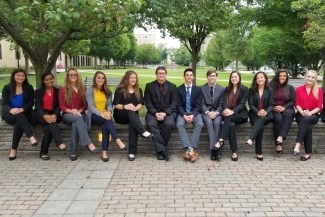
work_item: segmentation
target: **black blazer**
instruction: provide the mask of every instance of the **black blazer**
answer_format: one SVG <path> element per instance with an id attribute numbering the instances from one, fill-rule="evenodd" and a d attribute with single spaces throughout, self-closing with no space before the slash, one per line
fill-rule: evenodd
<path id="1" fill-rule="evenodd" d="M 242 85 L 241 85 L 239 89 L 236 91 L 240 91 L 238 93 L 237 101 L 236 99 L 236 105 L 234 109 L 233 108 L 234 114 L 234 115 L 242 117 L 243 119 L 247 119 L 248 117 L 248 111 L 246 107 L 247 99 L 248 101 L 249 92 L 247 87 Z M 225 88 L 224 100 L 223 101 L 222 110 L 229 108 L 228 95 L 226 95 L 226 92 L 228 88 L 230 88 L 229 86 Z"/>
<path id="2" fill-rule="evenodd" d="M 46 114 L 45 110 L 43 108 L 43 98 L 45 94 L 45 90 L 44 88 L 40 88 L 35 91 L 35 110 L 36 114 L 41 116 L 42 117 Z M 52 107 L 53 113 L 54 114 L 59 118 L 60 117 L 59 98 L 59 89 L 56 87 L 54 87 L 53 92 L 53 103 Z"/>
<path id="3" fill-rule="evenodd" d="M 289 98 L 285 100 L 284 105 L 285 109 L 294 109 L 296 98 L 295 94 L 295 90 L 293 86 L 289 84 L 288 84 L 283 88 L 286 88 L 289 92 Z M 275 96 L 276 91 L 272 88 L 274 95 Z"/>
<path id="4" fill-rule="evenodd" d="M 325 106 L 324 108 L 325 102 L 325 88 L 321 88 L 323 89 L 323 108 L 321 114 L 320 112 L 320 117 L 322 122 L 325 122 Z"/>
<path id="5" fill-rule="evenodd" d="M 191 104 L 191 112 L 195 117 L 198 113 L 199 115 L 202 111 L 203 99 L 201 88 L 196 86 L 197 85 L 192 85 L 191 92 L 191 96 L 190 100 Z M 178 96 L 178 105 L 177 110 L 179 115 L 180 114 L 182 117 L 186 112 L 186 88 L 184 84 L 183 84 L 177 88 Z"/>
<path id="6" fill-rule="evenodd" d="M 176 85 L 168 81 L 165 81 L 164 86 L 163 93 L 160 93 L 160 89 L 159 84 L 155 79 L 155 81 L 148 83 L 145 88 L 144 97 L 145 104 L 149 113 L 153 115 L 158 112 L 164 112 L 169 115 L 173 114 L 176 115 L 177 109 L 177 102 L 178 104 Z"/>
<path id="7" fill-rule="evenodd" d="M 274 105 L 274 98 L 273 91 L 271 88 L 267 87 L 265 87 L 262 97 L 262 104 L 264 109 L 267 113 L 267 117 L 268 115 L 271 119 L 273 118 L 273 114 L 272 112 Z M 256 115 L 257 115 L 258 111 L 259 111 L 258 107 L 260 99 L 258 91 L 255 90 L 251 88 L 249 90 L 249 95 L 248 102 L 250 109 L 249 113 Z"/>
<path id="8" fill-rule="evenodd" d="M 29 116 L 32 114 L 34 103 L 34 90 L 32 85 L 28 84 L 29 85 L 23 85 L 22 89 L 23 93 L 23 100 L 24 104 L 22 108 L 24 109 L 24 113 Z M 6 84 L 8 85 L 5 85 L 2 91 L 2 107 L 1 116 L 3 120 L 5 114 L 10 112 L 11 108 L 12 109 L 10 101 L 10 99 L 13 95 L 11 93 L 10 88 L 10 84 Z"/>

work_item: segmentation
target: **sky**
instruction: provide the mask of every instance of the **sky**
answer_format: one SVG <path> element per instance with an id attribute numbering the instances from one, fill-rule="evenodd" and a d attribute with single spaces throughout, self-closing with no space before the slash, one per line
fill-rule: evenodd
<path id="1" fill-rule="evenodd" d="M 162 38 L 162 34 L 161 34 L 160 30 L 156 29 L 148 29 L 147 33 L 148 32 L 156 35 L 156 47 L 159 44 L 163 44 L 168 48 L 178 48 L 180 47 L 180 43 L 178 39 L 173 38 L 168 35 L 167 33 L 165 38 Z M 144 29 L 140 28 L 136 28 L 134 31 L 134 33 L 145 33 L 146 31 Z"/>

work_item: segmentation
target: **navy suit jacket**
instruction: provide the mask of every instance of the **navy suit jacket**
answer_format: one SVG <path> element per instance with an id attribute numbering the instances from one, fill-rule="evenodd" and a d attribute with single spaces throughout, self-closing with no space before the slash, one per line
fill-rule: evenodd
<path id="1" fill-rule="evenodd" d="M 195 117 L 198 113 L 199 115 L 202 111 L 203 100 L 201 88 L 195 85 L 192 85 L 191 92 L 191 99 L 190 97 L 191 104 L 191 112 Z M 183 84 L 177 88 L 178 96 L 178 115 L 179 113 L 182 117 L 186 112 L 186 88 L 184 84 Z"/>

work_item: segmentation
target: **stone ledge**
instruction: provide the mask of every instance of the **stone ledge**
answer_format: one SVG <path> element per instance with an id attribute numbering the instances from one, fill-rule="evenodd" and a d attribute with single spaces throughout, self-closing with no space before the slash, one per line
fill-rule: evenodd
<path id="1" fill-rule="evenodd" d="M 237 127 L 238 153 L 254 153 L 254 146 L 249 147 L 245 144 L 251 129 L 251 124 L 247 122 Z M 313 127 L 313 152 L 318 153 L 325 153 L 325 145 L 324 141 L 325 123 L 319 122 Z M 0 151 L 8 151 L 10 147 L 12 139 L 12 133 L 13 127 L 2 121 L 0 124 Z M 274 147 L 272 125 L 271 123 L 265 127 L 263 145 L 263 152 L 266 153 L 274 152 Z M 297 123 L 293 121 L 293 123 L 283 147 L 285 153 L 291 153 L 297 133 Z M 139 137 L 138 153 L 155 153 L 154 145 L 151 139 L 146 139 Z M 178 132 L 175 126 L 169 144 L 170 150 L 181 150 Z M 23 137 L 19 147 L 19 151 L 40 151 L 40 145 L 32 147 L 26 137 Z M 122 140 L 127 144 L 128 142 L 128 125 L 115 124 L 116 128 Z M 201 134 L 199 148 L 200 151 L 208 151 L 208 137 L 206 128 L 204 127 Z M 60 123 L 60 125 L 63 141 L 67 144 L 69 144 L 70 132 L 70 126 Z M 100 126 L 93 126 L 90 135 L 94 144 L 100 144 L 98 135 L 101 131 Z M 35 135 L 39 142 L 41 142 L 42 134 L 42 127 L 38 124 L 35 128 Z M 110 151 L 119 151 L 114 142 L 110 142 Z M 229 146 L 228 141 L 225 140 L 224 151 L 229 151 Z M 58 151 L 54 144 L 51 144 L 50 151 Z M 188 124 L 189 132 L 193 129 Z"/>

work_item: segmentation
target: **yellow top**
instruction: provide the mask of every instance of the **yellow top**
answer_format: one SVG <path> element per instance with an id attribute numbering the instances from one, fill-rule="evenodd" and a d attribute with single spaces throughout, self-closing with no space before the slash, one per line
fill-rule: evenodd
<path id="1" fill-rule="evenodd" d="M 104 92 L 100 91 L 101 90 L 94 89 L 94 105 L 99 111 L 104 112 L 106 111 L 106 102 L 107 100 L 105 95 Z"/>

